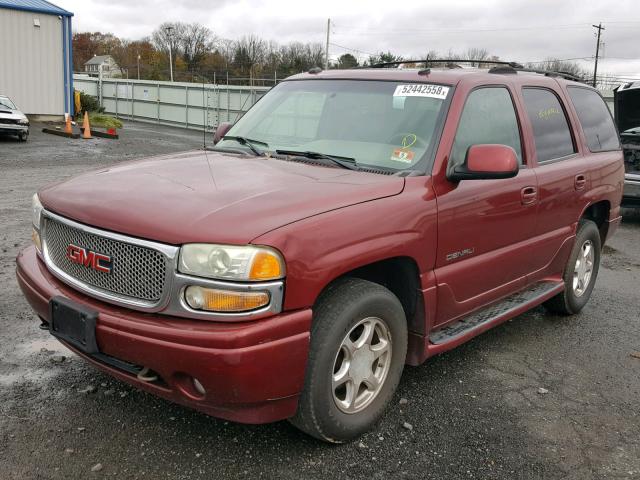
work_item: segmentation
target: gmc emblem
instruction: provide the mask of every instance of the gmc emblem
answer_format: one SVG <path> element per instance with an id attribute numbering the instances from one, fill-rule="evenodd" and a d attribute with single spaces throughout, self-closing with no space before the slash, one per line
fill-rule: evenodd
<path id="1" fill-rule="evenodd" d="M 68 244 L 66 256 L 72 262 L 94 270 L 100 272 L 107 273 L 111 273 L 113 265 L 111 257 L 100 253 L 95 252 L 72 244 Z"/>

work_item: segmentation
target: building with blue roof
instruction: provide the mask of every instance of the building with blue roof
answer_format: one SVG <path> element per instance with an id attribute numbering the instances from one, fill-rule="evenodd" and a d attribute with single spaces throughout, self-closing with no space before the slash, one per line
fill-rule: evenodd
<path id="1" fill-rule="evenodd" d="M 61 118 L 64 113 L 73 113 L 72 13 L 45 0 L 0 0 L 0 94 L 10 97 L 22 112 L 32 116 Z"/>

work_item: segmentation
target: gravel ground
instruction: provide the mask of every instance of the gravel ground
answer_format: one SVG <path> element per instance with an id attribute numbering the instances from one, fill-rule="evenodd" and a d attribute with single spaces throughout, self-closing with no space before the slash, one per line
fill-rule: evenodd
<path id="1" fill-rule="evenodd" d="M 29 243 L 31 193 L 44 184 L 92 168 L 140 156 L 198 148 L 202 143 L 201 133 L 134 123 L 126 125 L 120 141 L 101 139 L 73 141 L 40 133 L 35 125 L 27 145 L 0 138 L 0 210 L 3 228 L 0 232 L 0 285 L 5 285 L 0 302 L 0 479 L 56 479 L 105 477 L 158 479 L 165 478 L 428 478 L 565 479 L 640 478 L 640 359 L 632 355 L 640 350 L 639 314 L 640 310 L 640 214 L 629 211 L 620 230 L 606 248 L 598 282 L 590 303 L 580 315 L 560 319 L 538 309 L 523 315 L 422 366 L 406 370 L 393 403 L 379 425 L 359 441 L 341 446 L 328 446 L 305 437 L 286 422 L 260 426 L 246 426 L 214 419 L 142 393 L 94 370 L 37 328 L 38 321 L 19 292 L 14 273 L 16 253 Z"/>

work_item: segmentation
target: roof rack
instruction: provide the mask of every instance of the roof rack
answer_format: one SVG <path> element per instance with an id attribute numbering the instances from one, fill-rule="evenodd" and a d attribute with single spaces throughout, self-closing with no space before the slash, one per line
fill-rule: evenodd
<path id="1" fill-rule="evenodd" d="M 540 74 L 551 77 L 560 77 L 565 79 L 579 82 L 584 83 L 584 79 L 577 76 L 568 72 L 548 70 L 529 68 L 521 67 L 523 68 L 517 68 L 506 66 L 500 66 L 489 69 L 489 73 L 502 74 L 506 74 L 522 72 L 527 72 Z"/>
<path id="2" fill-rule="evenodd" d="M 426 64 L 441 63 L 451 65 L 451 68 L 458 68 L 460 63 L 482 64 L 493 65 L 506 65 L 515 68 L 524 68 L 523 65 L 516 62 L 499 61 L 487 60 L 473 60 L 451 59 L 421 59 L 419 60 L 407 60 L 387 62 L 383 62 L 368 66 L 368 68 L 382 68 L 392 66 L 398 66 L 404 64 L 420 64 L 418 63 Z"/>
<path id="3" fill-rule="evenodd" d="M 584 83 L 583 79 L 575 75 L 568 72 L 528 68 L 517 62 L 486 60 L 471 60 L 449 59 L 421 59 L 417 60 L 407 60 L 388 62 L 381 62 L 364 68 L 383 68 L 403 65 L 404 64 L 423 64 L 427 67 L 431 64 L 443 64 L 448 68 L 460 68 L 459 63 L 475 64 L 480 65 L 494 65 L 489 69 L 489 73 L 502 74 L 515 74 L 519 72 L 525 72 L 536 73 L 552 77 L 559 77 L 570 80 Z"/>

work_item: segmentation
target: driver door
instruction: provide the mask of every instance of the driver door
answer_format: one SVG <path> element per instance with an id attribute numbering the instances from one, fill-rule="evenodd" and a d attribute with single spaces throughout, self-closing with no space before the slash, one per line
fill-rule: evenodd
<path id="1" fill-rule="evenodd" d="M 535 173 L 523 160 L 520 124 L 511 93 L 506 86 L 480 87 L 470 92 L 463 108 L 447 165 L 448 170 L 462 163 L 469 147 L 476 144 L 500 144 L 512 147 L 516 153 L 521 167 L 516 177 L 496 180 L 464 180 L 454 183 L 444 179 L 436 184 L 438 208 L 438 243 L 435 274 L 438 286 L 438 304 L 435 325 L 440 325 L 456 319 L 482 306 L 497 300 L 524 287 L 530 263 L 527 257 L 533 254 L 528 247 L 535 230 L 537 213 L 537 185 Z"/>

